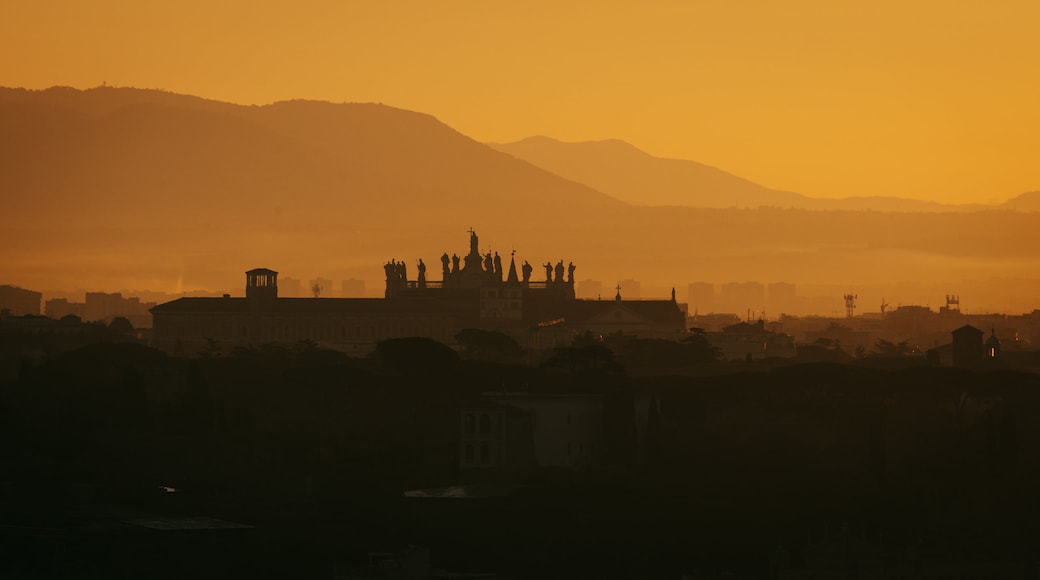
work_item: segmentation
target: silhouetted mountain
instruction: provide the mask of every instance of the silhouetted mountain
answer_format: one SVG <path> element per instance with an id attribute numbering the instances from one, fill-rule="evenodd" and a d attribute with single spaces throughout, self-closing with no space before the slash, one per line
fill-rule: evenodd
<path id="1" fill-rule="evenodd" d="M 655 157 L 626 142 L 617 139 L 571 143 L 563 142 L 544 136 L 537 136 L 506 144 L 489 144 L 495 149 L 508 153 L 561 176 L 587 185 L 629 203 L 656 206 L 683 206 L 705 208 L 744 208 L 773 207 L 807 209 L 895 211 L 963 211 L 977 209 L 981 206 L 961 206 L 883 196 L 855 197 L 840 199 L 811 198 L 797 193 L 771 189 L 713 167 L 693 161 Z"/>
<path id="2" fill-rule="evenodd" d="M 796 193 L 773 190 L 713 167 L 692 161 L 654 157 L 630 144 L 617 139 L 572 143 L 563 142 L 544 136 L 536 136 L 512 143 L 489 145 L 495 148 L 562 176 L 588 185 L 615 197 L 635 204 L 659 206 L 682 206 L 715 208 L 773 206 L 804 206 L 809 198 Z"/>
<path id="3" fill-rule="evenodd" d="M 379 259 L 402 255 L 394 252 L 457 242 L 469 225 L 480 225 L 504 237 L 496 250 L 521 237 L 510 224 L 553 223 L 542 216 L 549 207 L 557 216 L 622 205 L 607 196 L 490 149 L 426 115 L 375 104 L 338 104 L 296 101 L 261 107 L 238 106 L 163 92 L 122 88 L 71 89 L 56 88 L 43 91 L 0 89 L 0 186 L 8 206 L 0 220 L 27 250 L 11 257 L 10 267 L 39 263 L 39 252 L 49 245 L 60 245 L 59 253 L 89 252 L 87 260 L 70 259 L 78 268 L 105 267 L 116 258 L 131 269 L 157 253 L 185 263 L 182 256 L 205 252 L 212 256 L 205 265 L 193 264 L 194 274 L 238 272 L 244 263 L 274 263 L 318 269 L 335 252 L 349 264 L 379 267 Z M 277 235 L 284 243 L 268 243 Z"/>
<path id="4" fill-rule="evenodd" d="M 472 226 L 480 232 L 481 251 L 497 251 L 507 258 L 515 243 L 517 262 L 575 261 L 579 277 L 607 282 L 627 278 L 664 286 L 694 280 L 811 280 L 821 283 L 984 280 L 1020 278 L 1035 265 L 1035 214 L 1007 211 L 964 213 L 907 213 L 762 209 L 704 209 L 634 206 L 469 139 L 430 116 L 381 105 L 291 101 L 261 107 L 234 105 L 157 91 L 105 87 L 82 91 L 64 88 L 35 91 L 0 89 L 0 192 L 6 205 L 0 215 L 0 260 L 10 281 L 27 287 L 140 288 L 180 292 L 198 287 L 241 289 L 243 270 L 263 265 L 302 280 L 316 276 L 364 278 L 378 292 L 384 261 L 426 259 L 432 280 L 441 279 L 436 267 L 441 252 L 465 252 L 466 229 Z M 703 166 L 703 175 L 766 196 L 769 190 Z M 610 142 L 602 147 L 638 158 L 630 147 Z M 619 160 L 600 167 L 606 176 L 624 166 Z M 1001 282 L 999 292 L 1011 292 L 1015 286 Z"/>
<path id="5" fill-rule="evenodd" d="M 1032 212 L 1040 211 L 1040 191 L 1034 191 L 1021 194 L 1000 205 L 1001 209 L 1007 209 L 1015 211 Z"/>

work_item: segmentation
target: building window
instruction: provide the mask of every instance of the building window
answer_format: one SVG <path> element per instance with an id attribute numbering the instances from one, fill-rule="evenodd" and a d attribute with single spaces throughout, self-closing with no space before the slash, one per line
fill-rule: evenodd
<path id="1" fill-rule="evenodd" d="M 490 463 L 490 454 L 489 447 L 485 444 L 480 446 L 480 462 L 482 465 L 486 465 Z"/>
<path id="2" fill-rule="evenodd" d="M 490 417 L 486 414 L 481 414 L 479 421 L 479 430 L 480 434 L 490 434 Z"/>
<path id="3" fill-rule="evenodd" d="M 466 414 L 463 419 L 463 432 L 466 434 L 473 435 L 475 428 L 475 422 L 473 414 Z"/>
<path id="4" fill-rule="evenodd" d="M 474 449 L 472 445 L 466 445 L 464 449 L 464 456 L 463 460 L 465 464 L 472 464 L 474 460 Z"/>

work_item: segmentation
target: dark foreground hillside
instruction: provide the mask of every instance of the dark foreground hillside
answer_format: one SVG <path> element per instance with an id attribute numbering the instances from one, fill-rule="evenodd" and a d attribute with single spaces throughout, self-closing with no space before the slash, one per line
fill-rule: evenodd
<path id="1" fill-rule="evenodd" d="M 973 568 L 1001 578 L 1035 576 L 1040 480 L 1040 378 L 1005 370 L 977 372 L 919 366 L 890 371 L 825 363 L 697 376 L 671 375 L 639 378 L 626 371 L 626 357 L 603 350 L 573 348 L 544 354 L 541 365 L 493 362 L 422 346 L 371 359 L 353 359 L 308 345 L 237 350 L 229 357 L 176 359 L 132 342 L 92 344 L 25 360 L 0 386 L 0 543 L 5 577 L 331 577 L 366 563 L 369 552 L 423 546 L 436 567 L 457 572 L 494 572 L 510 578 L 758 578 L 875 570 Z M 415 497 L 408 491 L 460 484 L 460 411 L 487 392 L 602 393 L 606 449 L 597 462 L 579 470 L 545 469 L 475 482 L 469 498 Z"/>

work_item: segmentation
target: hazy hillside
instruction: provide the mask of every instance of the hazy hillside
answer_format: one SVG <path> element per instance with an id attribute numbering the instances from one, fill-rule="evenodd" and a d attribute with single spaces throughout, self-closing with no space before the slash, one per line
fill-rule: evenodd
<path id="1" fill-rule="evenodd" d="M 1040 211 L 1040 191 L 1034 191 L 1021 194 L 1000 205 L 1001 208 L 1015 211 L 1032 212 L 1036 212 Z"/>
<path id="2" fill-rule="evenodd" d="M 0 265 L 0 282 L 40 289 L 92 289 L 146 288 L 172 292 L 202 287 L 241 292 L 243 270 L 262 265 L 299 279 L 360 277 L 378 289 L 385 260 L 427 261 L 431 279 L 439 279 L 440 253 L 465 253 L 468 227 L 480 232 L 482 251 L 496 251 L 539 266 L 548 261 L 575 261 L 579 280 L 590 278 L 609 284 L 628 277 L 663 288 L 695 281 L 788 281 L 800 284 L 906 284 L 926 280 L 954 291 L 968 287 L 995 288 L 988 301 L 1019 293 L 1023 304 L 1033 305 L 1033 282 L 1020 281 L 1040 265 L 1035 251 L 1040 214 L 1009 211 L 962 213 L 910 213 L 795 210 L 792 203 L 771 203 L 774 209 L 702 209 L 634 206 L 474 141 L 427 115 L 374 104 L 336 104 L 296 101 L 260 107 L 238 106 L 157 91 L 102 88 L 83 91 L 0 89 Z M 720 184 L 737 183 L 751 196 L 772 193 L 708 167 L 702 173 Z M 693 174 L 687 162 L 677 162 L 676 175 Z M 634 156 L 629 146 L 606 144 Z"/>
<path id="3" fill-rule="evenodd" d="M 897 211 L 962 211 L 978 208 L 946 205 L 929 202 L 880 196 L 839 199 L 818 199 L 791 192 L 771 189 L 713 167 L 693 161 L 655 157 L 623 141 L 612 140 L 569 143 L 542 136 L 536 136 L 512 143 L 489 145 L 497 149 L 564 177 L 587 185 L 629 203 L 656 206 L 681 206 L 705 208 L 746 208 L 769 207 L 808 209 Z"/>
<path id="4" fill-rule="evenodd" d="M 13 268 L 41 269 L 40 252 L 48 252 L 46 263 L 67 276 L 85 280 L 125 268 L 148 280 L 168 276 L 156 267 L 179 269 L 171 279 L 210 280 L 258 264 L 321 272 L 334 265 L 380 270 L 382 261 L 427 247 L 462 249 L 469 226 L 479 227 L 496 250 L 536 237 L 518 232 L 547 229 L 561 242 L 567 216 L 621 204 L 597 191 L 563 179 L 469 139 L 427 115 L 371 104 L 338 104 L 297 101 L 261 107 L 243 107 L 155 91 L 103 88 L 81 91 L 60 88 L 44 91 L 0 90 L 0 184 L 8 209 L 0 217 L 7 238 L 5 262 Z M 167 259 L 155 264 L 156 253 Z"/>

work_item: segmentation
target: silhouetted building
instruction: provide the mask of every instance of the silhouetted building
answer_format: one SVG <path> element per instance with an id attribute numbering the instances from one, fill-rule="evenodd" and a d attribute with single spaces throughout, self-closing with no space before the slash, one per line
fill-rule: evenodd
<path id="1" fill-rule="evenodd" d="M 778 282 L 767 285 L 767 309 L 771 312 L 777 314 L 793 312 L 798 308 L 798 298 L 796 292 L 796 286 L 792 283 Z"/>
<path id="2" fill-rule="evenodd" d="M 709 332 L 705 334 L 708 341 L 719 350 L 720 359 L 732 361 L 741 360 L 749 361 L 770 358 L 792 358 L 796 356 L 796 351 L 794 338 L 786 334 L 773 332 L 765 329 L 764 321 L 760 320 L 754 323 L 741 322 L 727 327 L 720 332 Z"/>
<path id="3" fill-rule="evenodd" d="M 702 314 L 712 312 L 716 307 L 716 300 L 714 284 L 705 282 L 696 282 L 688 284 L 688 290 L 687 303 L 694 313 Z"/>
<path id="4" fill-rule="evenodd" d="M 854 329 L 847 326 L 848 318 L 843 323 L 832 322 L 824 329 L 804 332 L 804 340 L 808 343 L 814 343 L 823 340 L 831 342 L 847 352 L 852 353 L 861 347 L 865 352 L 872 347 L 876 338 L 869 332 Z"/>
<path id="5" fill-rule="evenodd" d="M 23 289 L 19 287 L 8 285 L 0 285 L 0 310 L 6 310 L 10 316 L 39 315 L 41 312 L 41 306 L 42 294 L 39 292 Z"/>
<path id="6" fill-rule="evenodd" d="M 965 368 L 976 368 L 982 363 L 984 354 L 983 345 L 983 331 L 969 325 L 965 325 L 952 332 L 952 361 L 954 366 Z"/>
<path id="7" fill-rule="evenodd" d="M 604 452 L 604 397 L 600 394 L 542 394 L 490 392 L 482 394 L 482 404 L 461 409 L 460 442 L 460 464 L 464 479 L 481 479 L 483 475 L 493 473 L 497 476 L 521 475 L 531 468 L 554 468 L 577 469 L 593 465 Z"/>
<path id="8" fill-rule="evenodd" d="M 951 366 L 953 363 L 952 359 L 953 353 L 953 344 L 951 343 L 946 344 L 934 347 L 926 351 L 926 360 L 931 364 L 937 366 Z"/>
<path id="9" fill-rule="evenodd" d="M 946 295 L 946 306 L 940 307 L 939 311 L 941 315 L 954 314 L 960 314 L 960 299 L 959 295 Z"/>
<path id="10" fill-rule="evenodd" d="M 933 327 L 932 323 L 936 316 L 934 312 L 927 306 L 907 305 L 885 313 L 885 323 L 887 331 L 893 336 L 910 338 L 920 336 L 927 330 Z"/>
<path id="11" fill-rule="evenodd" d="M 736 314 L 728 313 L 713 313 L 705 314 L 704 313 L 691 315 L 687 319 L 687 326 L 690 328 L 698 328 L 705 331 L 714 332 L 720 331 L 726 327 L 739 323 L 742 320 Z"/>
<path id="12" fill-rule="evenodd" d="M 544 263 L 545 281 L 532 279 L 535 267 L 525 261 L 519 268 L 511 256 L 507 272 L 499 256 L 479 252 L 477 235 L 471 231 L 470 252 L 465 258 L 441 256 L 441 280 L 429 280 L 424 262 L 415 269 L 416 279 L 409 279 L 406 266 L 395 259 L 385 264 L 386 286 L 384 299 L 346 298 L 283 298 L 278 295 L 277 272 L 261 268 L 247 272 L 246 298 L 182 298 L 152 308 L 154 322 L 153 345 L 169 351 L 192 354 L 214 341 L 225 347 L 273 342 L 292 343 L 306 340 L 351 353 L 368 353 L 383 339 L 417 336 L 452 344 L 456 332 L 465 328 L 479 328 L 507 333 L 523 345 L 550 346 L 538 336 L 548 333 L 571 336 L 589 330 L 603 334 L 619 332 L 643 337 L 680 338 L 685 332 L 685 317 L 675 300 L 576 300 L 574 292 L 574 263 L 565 266 L 563 261 Z"/>
<path id="13" fill-rule="evenodd" d="M 927 350 L 926 355 L 931 364 L 944 366 L 949 365 L 965 368 L 976 368 L 982 366 L 992 366 L 999 363 L 1001 356 L 1001 341 L 995 336 L 995 329 L 991 329 L 991 334 L 983 344 L 984 332 L 970 325 L 965 325 L 952 332 L 953 342 L 932 348 Z"/>
<path id="14" fill-rule="evenodd" d="M 995 335 L 995 330 L 991 330 L 991 336 L 986 340 L 985 347 L 985 358 L 992 360 L 999 360 L 1001 352 L 1001 344 L 999 339 Z"/>
<path id="15" fill-rule="evenodd" d="M 470 481 L 521 478 L 537 467 L 534 448 L 534 418 L 531 413 L 510 405 L 484 399 L 479 404 L 460 408 L 459 464 L 461 481 Z"/>
<path id="16" fill-rule="evenodd" d="M 156 303 L 142 303 L 137 297 L 124 298 L 121 293 L 87 292 L 83 317 L 84 321 L 101 321 L 107 324 L 117 317 L 125 317 L 136 328 L 150 328 L 152 324 L 152 318 L 149 311 Z"/>
<path id="17" fill-rule="evenodd" d="M 742 315 L 747 312 L 758 313 L 765 307 L 765 287 L 759 282 L 745 282 L 741 283 L 731 282 L 722 285 L 719 298 L 722 308 Z"/>
<path id="18" fill-rule="evenodd" d="M 82 319 L 86 317 L 86 303 L 80 303 L 70 302 L 65 298 L 55 298 L 45 302 L 45 315 L 50 318 L 59 319 L 69 315 L 77 316 Z"/>

